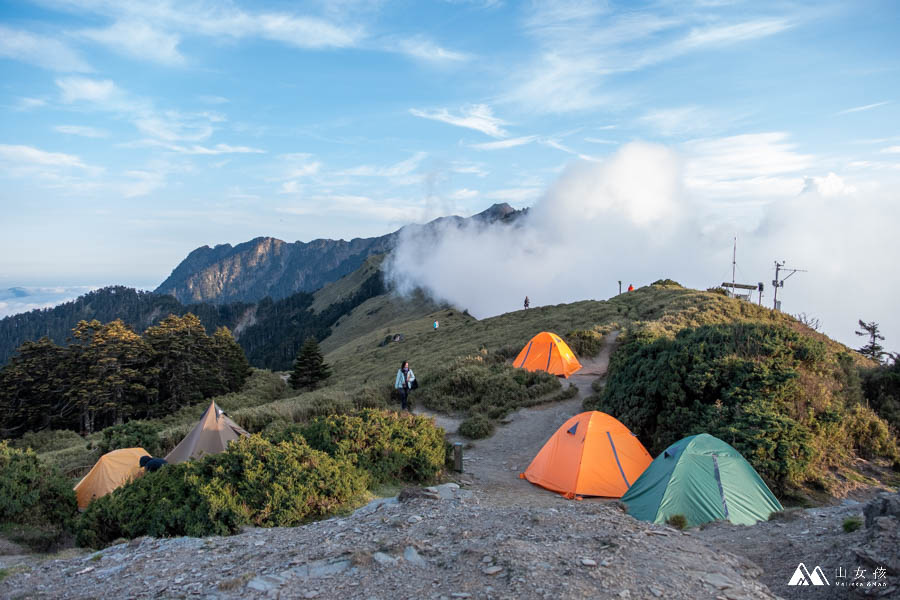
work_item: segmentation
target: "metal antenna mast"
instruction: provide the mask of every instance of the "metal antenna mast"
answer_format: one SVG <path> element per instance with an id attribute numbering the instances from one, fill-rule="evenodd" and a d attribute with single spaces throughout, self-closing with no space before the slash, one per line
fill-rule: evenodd
<path id="1" fill-rule="evenodd" d="M 780 310 L 780 306 L 777 297 L 779 287 L 783 287 L 785 280 L 797 272 L 807 272 L 806 270 L 785 268 L 784 267 L 786 261 L 780 261 L 782 262 L 775 261 L 776 272 L 775 276 L 775 280 L 773 280 L 774 292 L 773 308 L 776 310 Z M 780 271 L 790 272 L 784 277 L 780 279 Z"/>
<path id="2" fill-rule="evenodd" d="M 736 235 L 734 238 L 733 254 L 732 271 L 732 290 L 734 290 L 735 279 L 736 259 Z"/>

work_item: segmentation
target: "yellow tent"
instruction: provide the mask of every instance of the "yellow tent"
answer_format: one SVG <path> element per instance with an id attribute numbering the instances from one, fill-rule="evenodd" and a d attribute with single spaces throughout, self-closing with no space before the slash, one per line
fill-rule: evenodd
<path id="1" fill-rule="evenodd" d="M 79 509 L 85 509 L 92 500 L 103 496 L 144 473 L 139 464 L 140 458 L 150 454 L 142 448 L 138 447 L 115 450 L 101 456 L 89 473 L 74 487 Z"/>
<path id="2" fill-rule="evenodd" d="M 225 415 L 213 401 L 210 406 L 195 427 L 164 459 L 169 463 L 174 464 L 201 457 L 205 455 L 221 453 L 225 451 L 229 442 L 250 434 Z"/>
<path id="3" fill-rule="evenodd" d="M 548 332 L 541 332 L 535 336 L 527 343 L 513 362 L 513 367 L 524 368 L 530 371 L 542 370 L 568 378 L 572 374 L 581 369 L 581 365 L 568 345 L 556 334 Z"/>

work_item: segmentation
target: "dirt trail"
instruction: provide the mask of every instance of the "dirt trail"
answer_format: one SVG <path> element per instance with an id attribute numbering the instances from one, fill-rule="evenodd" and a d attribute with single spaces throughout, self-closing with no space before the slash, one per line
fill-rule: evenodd
<path id="1" fill-rule="evenodd" d="M 603 348 L 596 358 L 581 360 L 583 368 L 567 380 L 579 388 L 578 395 L 570 400 L 521 409 L 509 415 L 491 438 L 469 443 L 464 453 L 464 472 L 459 479 L 469 487 L 484 493 L 491 504 L 498 506 L 553 506 L 567 501 L 557 494 L 535 486 L 519 477 L 550 436 L 570 417 L 581 412 L 584 399 L 591 395 L 593 381 L 605 376 L 618 334 L 615 330 L 606 337 Z M 434 417 L 438 425 L 452 434 L 458 427 L 461 420 L 417 409 L 418 414 L 427 414 Z"/>

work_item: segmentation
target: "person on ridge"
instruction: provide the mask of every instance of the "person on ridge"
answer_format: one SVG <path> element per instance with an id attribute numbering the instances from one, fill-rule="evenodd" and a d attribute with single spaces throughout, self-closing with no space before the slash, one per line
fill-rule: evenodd
<path id="1" fill-rule="evenodd" d="M 162 458 L 154 458 L 148 455 L 144 455 L 139 459 L 139 463 L 140 467 L 144 468 L 148 472 L 153 472 L 159 469 L 163 466 L 168 464 L 166 460 Z"/>
<path id="2" fill-rule="evenodd" d="M 631 284 L 629 284 L 627 291 L 630 292 L 634 290 L 634 286 Z"/>
<path id="3" fill-rule="evenodd" d="M 530 302 L 528 296 L 526 296 L 524 300 L 524 309 L 528 309 L 530 305 Z"/>
<path id="4" fill-rule="evenodd" d="M 409 411 L 408 395 L 410 390 L 416 388 L 415 380 L 415 376 L 407 361 L 403 361 L 395 379 L 395 387 L 400 395 L 402 410 Z"/>

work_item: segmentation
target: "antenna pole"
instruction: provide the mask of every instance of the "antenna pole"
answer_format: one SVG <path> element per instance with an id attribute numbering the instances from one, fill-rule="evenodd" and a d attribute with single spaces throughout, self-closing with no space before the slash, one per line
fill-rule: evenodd
<path id="1" fill-rule="evenodd" d="M 736 258 L 736 235 L 734 238 L 733 254 L 732 271 L 732 292 L 734 295 L 735 286 L 734 288 L 735 280 Z"/>
<path id="2" fill-rule="evenodd" d="M 777 309 L 777 298 L 779 282 L 779 272 L 781 267 L 784 263 L 779 264 L 777 260 L 775 262 L 776 269 L 775 280 L 773 281 L 774 289 L 773 309 Z"/>

